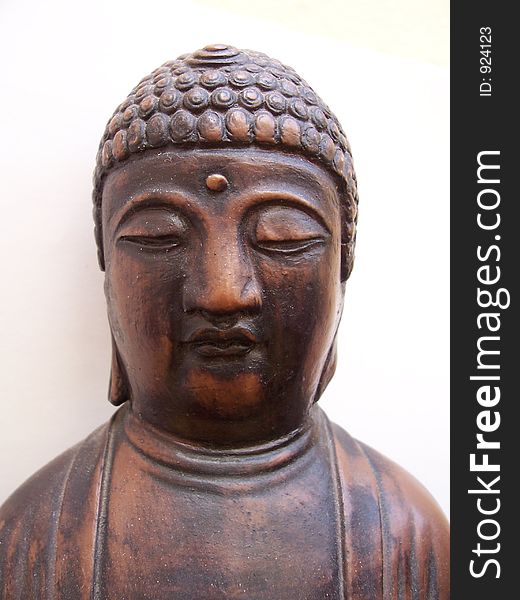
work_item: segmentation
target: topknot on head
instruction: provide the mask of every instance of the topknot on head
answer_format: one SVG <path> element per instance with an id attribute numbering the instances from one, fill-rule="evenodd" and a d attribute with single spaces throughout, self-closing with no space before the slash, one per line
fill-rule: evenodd
<path id="1" fill-rule="evenodd" d="M 166 63 L 141 80 L 115 112 L 107 126 L 98 157 L 97 177 L 116 163 L 124 160 L 133 153 L 169 144 L 241 143 L 280 144 L 307 153 L 324 162 L 340 177 L 345 177 L 350 160 L 350 148 L 337 120 L 309 86 L 293 69 L 261 53 L 236 48 L 221 44 L 215 44 Z"/>

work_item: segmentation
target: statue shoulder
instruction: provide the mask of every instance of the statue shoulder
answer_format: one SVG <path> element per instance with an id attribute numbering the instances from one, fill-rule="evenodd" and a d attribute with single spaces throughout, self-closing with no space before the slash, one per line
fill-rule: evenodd
<path id="1" fill-rule="evenodd" d="M 358 442 L 371 464 L 388 507 L 397 520 L 400 513 L 403 526 L 412 516 L 416 527 L 422 530 L 429 528 L 444 532 L 447 538 L 449 534 L 448 521 L 437 502 L 426 488 L 412 475 L 399 465 L 364 443 Z M 402 511 L 405 506 L 407 510 Z"/>
<path id="2" fill-rule="evenodd" d="M 359 466 L 363 466 L 366 471 L 365 476 L 374 479 L 380 497 L 397 520 L 404 507 L 413 513 L 414 519 L 421 525 L 430 524 L 448 530 L 448 522 L 438 504 L 425 487 L 413 476 L 399 465 L 369 446 L 353 438 L 338 425 L 332 423 L 332 428 L 337 451 L 339 468 L 343 470 L 349 468 L 350 473 L 343 473 L 343 476 L 353 476 L 350 467 L 357 462 Z M 404 520 L 408 522 L 409 514 Z M 355 475 L 359 479 L 359 472 Z"/>
<path id="3" fill-rule="evenodd" d="M 75 461 L 79 455 L 91 451 L 103 443 L 106 428 L 108 424 L 104 424 L 93 432 L 86 438 L 72 447 L 66 450 L 36 472 L 19 487 L 11 495 L 0 508 L 0 527 L 5 526 L 6 522 L 14 518 L 19 519 L 26 517 L 35 517 L 36 513 L 41 511 L 44 506 L 50 506 L 55 499 L 62 493 Z"/>
<path id="4" fill-rule="evenodd" d="M 352 528 L 350 534 L 354 539 L 357 533 L 356 524 L 363 523 L 374 532 L 374 537 L 380 539 L 382 584 L 389 595 L 399 597 L 399 589 L 411 585 L 421 591 L 417 598 L 449 598 L 449 524 L 440 507 L 425 487 L 404 469 L 372 448 L 356 440 L 337 425 L 332 425 L 338 468 L 344 500 L 346 519 Z M 362 537 L 366 532 L 366 528 L 362 527 L 358 533 Z"/>
<path id="5" fill-rule="evenodd" d="M 64 452 L 35 473 L 19 487 L 11 495 L 0 508 L 0 533 L 6 527 L 27 519 L 34 519 L 42 510 L 45 505 L 61 491 L 71 464 L 78 449 L 79 444 Z"/>
<path id="6" fill-rule="evenodd" d="M 61 520 L 71 514 L 80 514 L 82 506 L 88 504 L 87 500 L 96 486 L 100 463 L 108 428 L 108 423 L 96 430 L 84 440 L 60 455 L 38 471 L 16 490 L 0 508 L 0 597 L 18 597 L 12 590 L 22 589 L 25 584 L 38 587 L 38 580 L 43 586 L 49 565 L 49 559 L 55 546 L 59 527 L 63 526 Z"/>

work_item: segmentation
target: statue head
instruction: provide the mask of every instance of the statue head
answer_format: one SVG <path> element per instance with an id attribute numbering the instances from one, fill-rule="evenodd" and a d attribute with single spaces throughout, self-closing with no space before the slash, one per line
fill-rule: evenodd
<path id="1" fill-rule="evenodd" d="M 216 44 L 163 65 L 141 81 L 111 117 L 101 142 L 94 179 L 94 212 L 100 264 L 105 271 L 105 287 L 113 345 L 110 397 L 115 405 L 129 400 L 133 411 L 144 420 L 188 440 L 223 444 L 252 443 L 282 436 L 300 428 L 334 372 L 336 335 L 343 305 L 344 284 L 352 269 L 357 209 L 357 194 L 350 147 L 333 113 L 292 69 L 262 54 Z"/>

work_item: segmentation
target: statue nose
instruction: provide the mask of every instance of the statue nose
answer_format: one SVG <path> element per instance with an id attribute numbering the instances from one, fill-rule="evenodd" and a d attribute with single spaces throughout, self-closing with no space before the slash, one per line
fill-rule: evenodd
<path id="1" fill-rule="evenodd" d="M 230 242 L 219 238 L 212 243 L 207 241 L 202 257 L 202 263 L 194 266 L 192 274 L 188 274 L 184 297 L 184 308 L 187 312 L 197 310 L 206 315 L 225 319 L 234 314 L 245 312 L 258 312 L 261 307 L 261 289 L 252 262 L 245 249 L 241 248 L 238 241 Z"/>

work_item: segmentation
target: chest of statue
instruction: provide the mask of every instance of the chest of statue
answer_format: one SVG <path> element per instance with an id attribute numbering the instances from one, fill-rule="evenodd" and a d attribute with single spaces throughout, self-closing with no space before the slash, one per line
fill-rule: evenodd
<path id="1" fill-rule="evenodd" d="M 275 446 L 255 448 L 241 453 L 206 452 L 183 445 L 163 444 L 160 436 L 142 428 L 142 424 L 130 417 L 113 431 L 113 448 L 104 464 L 103 487 L 108 491 L 106 505 L 99 507 L 105 518 L 105 527 L 96 537 L 95 552 L 98 560 L 94 582 L 96 598 L 138 599 L 177 598 L 187 600 L 203 598 L 210 600 L 238 598 L 301 600 L 340 600 L 342 572 L 341 547 L 341 516 L 338 511 L 338 490 L 334 466 L 330 460 L 332 449 L 321 414 L 309 430 L 295 437 L 278 442 Z"/>

